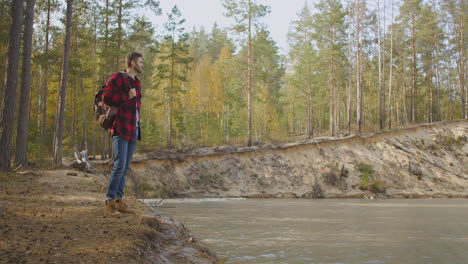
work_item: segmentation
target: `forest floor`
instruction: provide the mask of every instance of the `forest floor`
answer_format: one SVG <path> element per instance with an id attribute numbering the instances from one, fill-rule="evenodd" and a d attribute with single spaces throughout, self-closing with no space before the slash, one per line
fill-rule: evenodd
<path id="1" fill-rule="evenodd" d="M 200 242 L 181 224 L 167 217 L 160 216 L 140 202 L 130 197 L 126 200 L 129 206 L 140 212 L 134 215 L 121 215 L 117 217 L 107 217 L 103 215 L 105 193 L 107 180 L 105 176 L 74 171 L 72 168 L 46 171 L 33 171 L 21 173 L 0 173 L 0 263 L 145 263 L 218 263 L 218 258 L 206 245 Z"/>

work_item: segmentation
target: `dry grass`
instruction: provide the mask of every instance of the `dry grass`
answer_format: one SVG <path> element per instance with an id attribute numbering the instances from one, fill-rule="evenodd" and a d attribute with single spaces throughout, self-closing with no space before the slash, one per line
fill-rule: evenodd
<path id="1" fill-rule="evenodd" d="M 110 259 L 118 263 L 136 263 L 134 257 L 135 249 L 140 234 L 146 230 L 138 225 L 138 217 L 126 215 L 118 218 L 104 218 L 103 213 L 103 201 L 99 194 L 102 187 L 93 177 L 87 177 L 81 173 L 77 176 L 66 176 L 66 171 L 41 172 L 40 176 L 32 174 L 21 175 L 17 174 L 0 174 L 0 198 L 1 202 L 0 229 L 2 236 L 0 240 L 1 263 L 109 263 Z M 145 210 L 144 205 L 139 205 L 140 210 Z"/>
<path id="2" fill-rule="evenodd" d="M 24 174 L 0 173 L 0 263 L 151 263 L 143 257 L 150 238 L 157 239 L 155 232 L 150 226 L 141 223 L 141 215 L 122 215 L 118 217 L 103 217 L 105 185 L 106 181 L 104 176 L 88 175 L 80 172 L 77 176 L 67 176 L 67 170 L 41 172 L 37 174 Z M 148 212 L 149 208 L 129 197 L 126 202 L 142 213 Z"/>

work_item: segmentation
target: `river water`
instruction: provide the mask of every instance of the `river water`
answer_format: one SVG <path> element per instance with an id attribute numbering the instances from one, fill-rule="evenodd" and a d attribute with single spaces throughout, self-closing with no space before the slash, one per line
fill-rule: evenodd
<path id="1" fill-rule="evenodd" d="M 297 264 L 301 263 L 328 264 L 378 264 L 382 263 L 401 264 L 468 264 L 468 199 L 396 199 L 378 200 L 342 199 L 189 199 L 187 200 L 165 200 L 156 210 L 185 224 L 196 237 L 209 243 L 219 256 L 227 258 L 227 263 L 280 263 Z"/>

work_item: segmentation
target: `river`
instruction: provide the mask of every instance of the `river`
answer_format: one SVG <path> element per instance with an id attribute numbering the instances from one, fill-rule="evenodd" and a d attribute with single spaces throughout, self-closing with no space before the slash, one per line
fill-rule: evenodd
<path id="1" fill-rule="evenodd" d="M 468 264 L 468 199 L 388 199 L 384 200 L 344 199 L 184 199 L 182 200 L 165 200 L 156 210 L 161 213 L 185 224 L 195 236 L 208 242 L 218 255 L 227 258 L 227 263 L 249 263 L 328 264 L 387 264 Z"/>

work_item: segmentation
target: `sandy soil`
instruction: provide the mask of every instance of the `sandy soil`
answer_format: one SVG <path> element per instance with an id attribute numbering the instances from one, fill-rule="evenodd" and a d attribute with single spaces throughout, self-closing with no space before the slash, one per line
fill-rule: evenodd
<path id="1" fill-rule="evenodd" d="M 369 198 L 377 196 L 395 198 L 438 197 L 468 197 L 468 120 L 461 120 L 420 125 L 408 128 L 336 138 L 323 138 L 280 144 L 268 144 L 249 147 L 241 146 L 224 146 L 189 149 L 160 150 L 135 157 L 132 167 L 137 184 L 143 196 L 150 197 L 214 197 L 295 198 Z"/>
<path id="2" fill-rule="evenodd" d="M 183 225 L 163 216 L 154 217 L 153 213 L 141 203 L 130 197 L 126 203 L 140 212 L 136 215 L 122 215 L 118 217 L 103 217 L 105 185 L 107 181 L 105 177 L 71 170 L 57 170 L 22 174 L 4 173 L 0 174 L 0 263 L 216 263 L 218 260 L 215 254 L 205 245 L 200 243 Z M 71 172 L 77 176 L 68 175 Z M 186 254 L 180 252 L 192 252 Z"/>

